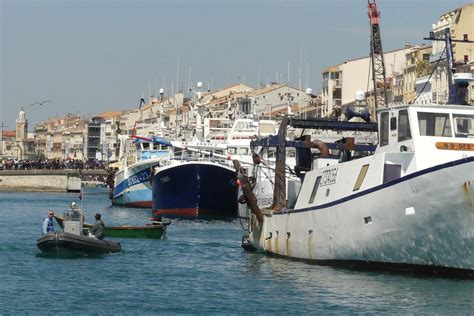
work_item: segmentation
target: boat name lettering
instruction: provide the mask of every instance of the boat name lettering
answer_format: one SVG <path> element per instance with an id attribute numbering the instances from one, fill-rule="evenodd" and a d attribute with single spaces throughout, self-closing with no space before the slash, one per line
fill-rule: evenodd
<path id="1" fill-rule="evenodd" d="M 165 183 L 170 181 L 169 177 L 167 176 L 163 176 L 165 177 L 161 177 L 160 180 L 162 183 Z"/>
<path id="2" fill-rule="evenodd" d="M 135 185 L 149 180 L 150 175 L 150 171 L 149 169 L 145 169 L 133 175 L 128 178 L 128 183 L 129 187 L 133 186 Z"/>
<path id="3" fill-rule="evenodd" d="M 204 142 L 184 142 L 183 141 L 182 146 L 186 146 L 193 147 L 193 146 L 200 147 L 216 147 L 219 145 L 217 144 L 210 143 Z"/>
<path id="4" fill-rule="evenodd" d="M 338 172 L 338 168 L 333 168 L 331 169 L 325 170 L 322 174 L 320 182 L 320 186 L 322 187 L 323 186 L 331 185 L 336 183 Z"/>
<path id="5" fill-rule="evenodd" d="M 464 143 L 459 143 L 441 142 L 437 142 L 436 144 L 436 148 L 442 150 L 457 150 L 474 151 L 474 144 Z"/>
<path id="6" fill-rule="evenodd" d="M 258 203 L 259 207 L 268 207 L 272 204 L 273 200 L 273 198 L 271 197 L 265 197 L 263 198 L 258 198 Z"/>

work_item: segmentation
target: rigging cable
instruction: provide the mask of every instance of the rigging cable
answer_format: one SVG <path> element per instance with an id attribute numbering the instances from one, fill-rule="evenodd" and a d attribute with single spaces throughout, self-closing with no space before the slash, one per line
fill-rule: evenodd
<path id="1" fill-rule="evenodd" d="M 445 47 L 441 54 L 439 59 L 438 60 L 436 64 L 433 68 L 429 77 L 425 83 L 423 87 L 419 93 L 413 101 L 408 104 L 414 104 L 426 87 L 428 83 L 429 83 L 431 78 L 438 66 L 440 62 L 443 58 L 443 56 L 446 51 L 446 45 Z M 416 72 L 416 69 L 415 70 Z"/>

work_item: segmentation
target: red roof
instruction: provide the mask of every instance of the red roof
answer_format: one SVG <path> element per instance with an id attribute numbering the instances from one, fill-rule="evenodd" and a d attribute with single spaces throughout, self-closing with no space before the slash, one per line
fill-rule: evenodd
<path id="1" fill-rule="evenodd" d="M 3 137 L 8 138 L 15 138 L 16 136 L 16 131 L 12 130 L 14 131 L 3 131 Z"/>

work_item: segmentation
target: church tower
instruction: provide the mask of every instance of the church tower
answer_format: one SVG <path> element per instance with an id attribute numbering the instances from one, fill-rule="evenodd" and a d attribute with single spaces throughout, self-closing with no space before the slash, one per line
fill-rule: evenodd
<path id="1" fill-rule="evenodd" d="M 25 117 L 25 113 L 23 109 L 19 112 L 19 116 L 16 122 L 16 140 L 19 141 L 23 141 L 27 140 L 28 134 L 28 121 Z"/>

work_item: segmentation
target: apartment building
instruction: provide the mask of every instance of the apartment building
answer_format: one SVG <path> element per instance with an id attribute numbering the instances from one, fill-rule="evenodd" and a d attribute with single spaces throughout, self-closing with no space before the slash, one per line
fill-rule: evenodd
<path id="1" fill-rule="evenodd" d="M 441 15 L 438 21 L 431 26 L 435 37 L 444 37 L 447 28 L 449 28 L 453 39 L 462 40 L 467 33 L 469 40 L 474 40 L 474 3 L 470 3 Z M 432 100 L 434 103 L 445 104 L 448 100 L 448 82 L 447 65 L 445 57 L 445 45 L 444 41 L 434 41 L 432 53 L 430 57 L 430 62 L 434 65 L 440 62 L 432 77 Z M 453 52 L 455 64 L 457 72 L 467 72 L 474 73 L 474 44 L 466 43 L 453 42 Z M 468 95 L 468 103 L 474 103 L 474 90 L 471 85 Z"/>
<path id="2" fill-rule="evenodd" d="M 334 108 L 343 106 L 355 102 L 355 96 L 357 91 L 362 91 L 370 93 L 373 89 L 373 84 L 371 76 L 371 70 L 370 55 L 365 57 L 349 60 L 327 68 L 322 71 L 321 111 L 321 116 L 330 116 Z M 405 65 L 405 55 L 412 51 L 413 45 L 405 45 L 404 47 L 396 50 L 390 51 L 384 53 L 384 60 L 386 71 L 386 78 L 390 86 L 394 85 L 396 77 L 403 72 Z M 374 113 L 375 109 L 371 108 L 371 113 Z M 393 99 L 393 93 L 391 93 L 391 102 Z"/>
<path id="3" fill-rule="evenodd" d="M 287 113 L 290 106 L 291 112 L 295 115 L 301 116 L 303 117 L 305 113 L 308 113 L 313 100 L 311 93 L 307 93 L 306 91 L 298 89 L 286 84 L 281 84 L 273 83 L 273 84 L 257 89 L 248 94 L 248 98 L 252 101 L 252 107 L 258 115 L 271 118 L 274 117 L 280 113 Z"/>
<path id="4" fill-rule="evenodd" d="M 431 71 L 430 58 L 432 51 L 432 45 L 419 45 L 414 47 L 409 51 L 408 51 L 405 57 L 406 61 L 406 66 L 404 71 L 403 82 L 402 101 L 406 103 L 412 103 L 421 92 L 431 92 L 431 80 L 425 85 L 426 82 Z M 418 85 L 423 84 L 420 91 L 416 92 L 416 86 L 420 86 Z"/>

